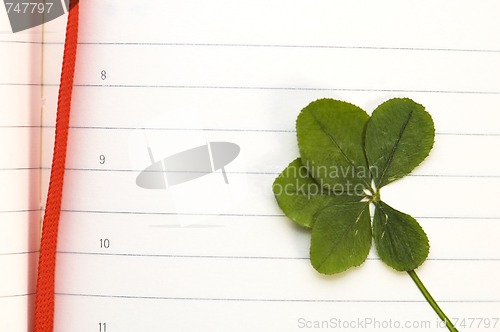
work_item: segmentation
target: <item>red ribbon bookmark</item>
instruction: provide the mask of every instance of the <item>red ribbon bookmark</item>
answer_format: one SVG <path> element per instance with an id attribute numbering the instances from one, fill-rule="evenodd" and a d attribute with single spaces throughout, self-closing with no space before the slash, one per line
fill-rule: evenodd
<path id="1" fill-rule="evenodd" d="M 52 332 L 54 327 L 55 279 L 56 252 L 59 222 L 63 189 L 69 123 L 71 102 L 77 47 L 79 6 L 77 1 L 71 0 L 66 30 L 66 35 L 58 100 L 55 134 L 55 141 L 49 187 L 43 223 L 37 279 L 34 332 Z"/>

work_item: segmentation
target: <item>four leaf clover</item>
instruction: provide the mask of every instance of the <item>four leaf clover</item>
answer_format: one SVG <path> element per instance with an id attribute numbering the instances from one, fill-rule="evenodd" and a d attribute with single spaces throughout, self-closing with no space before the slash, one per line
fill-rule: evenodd
<path id="1" fill-rule="evenodd" d="M 446 323 L 450 331 L 457 331 L 429 294 L 414 271 L 426 260 L 429 252 L 429 244 L 427 236 L 416 220 L 411 216 L 393 208 L 380 199 L 380 188 L 407 175 L 427 157 L 433 146 L 435 133 L 433 121 L 423 106 L 407 98 L 394 98 L 383 103 L 374 110 L 371 116 L 360 108 L 347 102 L 330 99 L 321 99 L 313 102 L 303 109 L 297 119 L 296 126 L 300 157 L 290 163 L 274 182 L 273 191 L 280 207 L 288 217 L 301 226 L 312 229 L 310 252 L 311 263 L 318 272 L 325 274 L 336 274 L 362 264 L 366 260 L 373 241 L 381 260 L 395 270 L 408 272 L 433 308 Z M 370 204 L 374 205 L 374 214 L 370 216 Z"/>

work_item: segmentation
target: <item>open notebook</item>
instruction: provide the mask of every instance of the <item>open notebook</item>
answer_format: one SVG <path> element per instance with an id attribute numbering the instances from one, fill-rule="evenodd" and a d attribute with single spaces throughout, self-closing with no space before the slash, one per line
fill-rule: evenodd
<path id="1" fill-rule="evenodd" d="M 393 271 L 380 261 L 373 249 L 364 265 L 331 278 L 318 274 L 308 261 L 310 233 L 292 224 L 278 207 L 271 191 L 272 181 L 298 153 L 294 122 L 300 110 L 313 100 L 325 97 L 349 101 L 369 111 L 391 97 L 409 97 L 426 106 L 436 125 L 436 142 L 429 158 L 409 176 L 386 187 L 383 194 L 389 204 L 416 217 L 430 238 L 430 258 L 417 270 L 421 278 L 460 331 L 500 331 L 500 212 L 497 189 L 500 185 L 500 26 L 498 1 L 301 1 L 297 0 L 209 1 L 103 1 L 80 1 L 80 32 L 57 263 L 55 331 L 291 331 L 314 330 L 370 331 L 444 331 L 437 318 L 407 274 Z M 65 16 L 22 33 L 11 34 L 6 14 L 1 12 L 0 24 L 0 331 L 29 331 L 32 315 L 40 223 L 45 202 L 52 151 L 57 94 L 64 37 Z M 143 189 L 135 183 L 138 175 L 154 162 L 215 141 L 237 143 L 241 152 L 222 170 L 163 189 Z"/>

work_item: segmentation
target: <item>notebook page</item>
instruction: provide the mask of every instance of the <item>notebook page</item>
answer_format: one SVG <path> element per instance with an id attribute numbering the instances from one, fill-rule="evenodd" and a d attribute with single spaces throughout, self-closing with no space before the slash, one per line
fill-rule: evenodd
<path id="1" fill-rule="evenodd" d="M 1 8 L 0 13 L 0 184 L 0 331 L 28 331 L 32 315 L 36 275 L 37 255 L 40 223 L 40 153 L 42 93 L 41 88 L 42 31 L 40 27 L 13 34 L 5 11 Z"/>
<path id="2" fill-rule="evenodd" d="M 500 182 L 500 160 L 494 152 L 499 143 L 500 76 L 498 2 L 490 1 L 354 1 L 349 3 L 338 1 L 143 1 L 81 1 L 81 26 L 57 267 L 56 331 L 293 331 L 312 330 L 318 323 L 325 330 L 380 331 L 391 326 L 396 330 L 439 331 L 439 321 L 407 274 L 395 272 L 381 262 L 373 249 L 364 265 L 332 278 L 315 273 L 308 260 L 310 233 L 295 226 L 279 209 L 271 192 L 272 181 L 298 153 L 294 124 L 298 112 L 312 100 L 325 97 L 351 101 L 369 112 L 391 97 L 409 97 L 426 106 L 436 123 L 436 142 L 429 158 L 410 176 L 385 188 L 382 195 L 389 204 L 416 217 L 429 236 L 431 247 L 429 258 L 417 272 L 448 316 L 470 324 L 469 318 L 483 318 L 481 325 L 459 330 L 488 331 L 499 329 L 500 289 L 494 285 L 500 276 L 499 213 L 495 189 Z M 228 184 L 220 171 L 161 190 L 143 189 L 136 185 L 136 177 L 154 162 L 218 141 L 235 143 L 241 148 L 239 155 L 224 167 Z M 51 142 L 54 119 L 44 114 L 44 142 Z M 61 53 L 62 35 L 54 35 L 47 52 Z M 47 87 L 57 84 L 58 72 L 45 76 Z"/>

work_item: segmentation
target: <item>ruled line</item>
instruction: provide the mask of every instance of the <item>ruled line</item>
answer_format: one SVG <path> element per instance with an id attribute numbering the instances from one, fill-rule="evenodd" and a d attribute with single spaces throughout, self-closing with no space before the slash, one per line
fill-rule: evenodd
<path id="1" fill-rule="evenodd" d="M 12 256 L 27 255 L 39 253 L 39 251 L 37 250 L 35 251 L 30 251 L 12 252 L 0 253 L 0 256 Z"/>
<path id="2" fill-rule="evenodd" d="M 56 292 L 56 295 L 61 296 L 81 297 L 100 298 L 129 299 L 158 300 L 196 301 L 223 302 L 281 302 L 326 303 L 428 303 L 424 300 L 367 300 L 333 299 L 296 299 L 250 298 L 225 298 L 191 297 L 178 297 L 156 296 L 124 295 L 98 294 L 70 293 L 60 292 Z M 500 300 L 453 300 L 439 299 L 439 303 L 500 303 Z"/>
<path id="3" fill-rule="evenodd" d="M 484 178 L 494 178 L 492 179 L 500 178 L 500 175 L 485 175 L 463 174 L 408 174 L 408 177 L 442 178 L 477 178 L 481 179 Z M 126 173 L 139 173 L 145 170 L 143 169 L 110 169 L 88 168 L 80 168 L 68 167 L 64 170 L 71 172 L 85 172 Z M 278 176 L 282 172 L 272 172 L 250 171 L 226 171 L 226 174 L 235 175 L 244 175 L 267 176 Z M 0 168 L 0 171 L 22 171 L 43 170 L 47 171 L 51 169 L 50 167 L 13 167 L 9 168 Z M 152 170 L 147 173 L 201 173 L 205 174 L 205 172 L 188 171 Z"/>
<path id="4" fill-rule="evenodd" d="M 70 126 L 69 129 L 88 130 L 121 130 L 130 131 L 137 130 L 162 131 L 182 131 L 223 132 L 250 132 L 263 133 L 261 132 L 270 133 L 286 133 L 295 134 L 297 130 L 289 129 L 269 129 L 247 128 L 169 128 L 147 127 L 124 127 L 112 126 Z M 475 136 L 496 137 L 500 136 L 500 133 L 479 133 L 469 132 L 471 133 L 463 132 L 436 132 L 435 136 Z M 40 126 L 30 125 L 0 125 L 0 129 L 22 129 L 24 128 L 28 129 L 32 128 L 51 129 L 55 129 L 55 126 L 51 125 L 44 125 Z"/>
<path id="5" fill-rule="evenodd" d="M 13 298 L 24 297 L 33 296 L 35 295 L 34 291 L 33 293 L 14 294 L 10 295 L 0 295 L 0 299 L 6 299 Z"/>
<path id="6" fill-rule="evenodd" d="M 36 208 L 38 209 L 26 209 L 12 210 L 8 210 L 0 211 L 0 214 L 17 213 L 34 212 L 40 212 L 43 210 L 40 208 Z"/>
<path id="7" fill-rule="evenodd" d="M 240 214 L 234 213 L 210 214 L 190 213 L 168 212 L 158 212 L 136 211 L 116 211 L 94 210 L 87 210 L 65 209 L 61 209 L 61 212 L 70 213 L 78 213 L 101 214 L 138 215 L 165 215 L 188 216 L 208 216 L 231 217 L 285 217 L 285 214 Z"/>
<path id="8" fill-rule="evenodd" d="M 180 212 L 161 212 L 139 211 L 122 211 L 100 210 L 88 210 L 66 209 L 61 209 L 61 212 L 68 213 L 97 214 L 106 214 L 129 215 L 134 215 L 169 216 L 167 215 L 176 216 L 206 216 L 229 217 L 244 217 L 267 218 L 286 218 L 286 215 L 282 214 L 256 214 L 234 213 L 202 213 Z M 415 218 L 422 219 L 432 219 L 455 220 L 453 219 L 462 220 L 500 220 L 500 217 L 488 216 L 415 216 Z"/>
<path id="9" fill-rule="evenodd" d="M 500 91 L 478 91 L 456 90 L 424 90 L 402 89 L 379 89 L 357 88 L 342 88 L 298 87 L 289 87 L 243 86 L 216 86 L 194 85 L 190 86 L 186 85 L 136 85 L 114 84 L 77 84 L 74 86 L 83 87 L 96 87 L 119 88 L 151 88 L 174 89 L 205 89 L 228 90 L 261 90 L 272 91 L 276 90 L 297 91 L 332 91 L 355 92 L 366 92 L 415 93 L 455 94 L 471 94 L 492 95 L 496 95 L 500 94 Z"/>
<path id="10" fill-rule="evenodd" d="M 459 90 L 426 90 L 404 89 L 380 89 L 358 88 L 305 87 L 254 86 L 227 86 L 219 85 L 215 86 L 203 85 L 146 85 L 110 84 L 74 84 L 74 87 L 97 88 L 124 88 L 147 89 L 199 89 L 230 90 L 253 90 L 276 91 L 280 90 L 287 91 L 327 91 L 356 92 L 373 92 L 396 93 L 418 93 L 441 94 L 456 94 L 489 95 L 500 95 L 500 91 Z M 59 87 L 59 84 L 41 83 L 0 83 L 0 86 L 34 86 L 55 87 Z"/>
<path id="11" fill-rule="evenodd" d="M 156 47 L 160 46 L 175 47 L 206 47 L 229 48 L 286 48 L 309 49 L 337 49 L 360 50 L 406 51 L 429 52 L 446 52 L 469 53 L 500 53 L 499 49 L 459 48 L 436 48 L 414 47 L 373 46 L 355 45 L 348 45 L 294 44 L 280 44 L 236 43 L 191 43 L 169 42 L 90 42 L 79 42 L 78 45 L 99 46 L 152 46 Z M 36 41 L 4 40 L 0 40 L 0 43 L 9 44 L 42 44 L 42 42 Z M 54 45 L 63 46 L 64 42 L 44 42 L 43 45 Z"/>
<path id="12" fill-rule="evenodd" d="M 125 257 L 150 258 L 197 259 L 218 260 L 222 259 L 233 260 L 291 260 L 309 260 L 309 257 L 296 257 L 274 256 L 239 256 L 217 255 L 189 255 L 167 254 L 155 254 L 133 253 L 111 253 L 89 252 L 67 251 L 57 251 L 58 254 L 69 255 L 98 256 Z M 428 261 L 473 262 L 500 262 L 500 257 L 498 258 L 427 258 Z M 377 257 L 367 257 L 366 261 L 380 261 L 381 259 Z"/>

